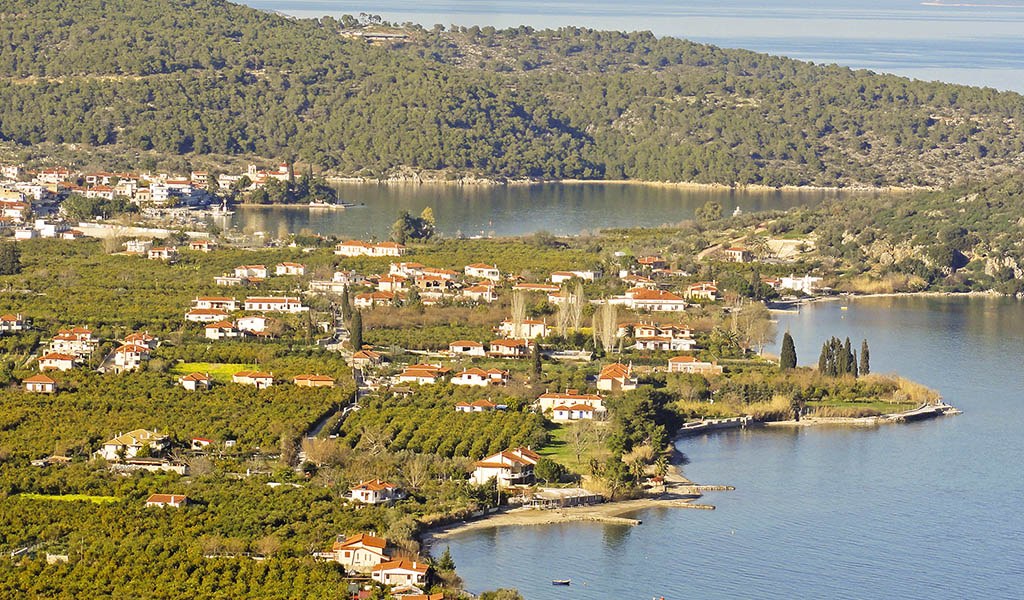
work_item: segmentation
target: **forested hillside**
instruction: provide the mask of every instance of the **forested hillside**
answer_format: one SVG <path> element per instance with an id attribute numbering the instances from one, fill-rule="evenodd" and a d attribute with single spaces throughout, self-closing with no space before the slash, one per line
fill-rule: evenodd
<path id="1" fill-rule="evenodd" d="M 224 154 L 296 159 L 340 174 L 381 177 L 414 170 L 493 177 L 626 179 L 780 185 L 942 185 L 959 179 L 1002 173 L 1019 166 L 1024 148 L 1024 99 L 1020 95 L 952 85 L 927 83 L 652 36 L 588 30 L 403 29 L 407 37 L 379 44 L 351 35 L 352 22 L 290 19 L 217 0 L 23 0 L 0 3 L 0 138 L 24 146 L 42 143 L 100 145 L 119 152 L 150 150 L 165 156 Z"/>

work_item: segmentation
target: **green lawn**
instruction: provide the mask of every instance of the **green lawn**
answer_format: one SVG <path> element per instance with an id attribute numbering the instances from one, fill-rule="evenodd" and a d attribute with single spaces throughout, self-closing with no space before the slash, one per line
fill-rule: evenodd
<path id="1" fill-rule="evenodd" d="M 567 440 L 570 428 L 567 424 L 559 424 L 549 431 L 549 443 L 540 450 L 539 454 L 563 465 L 573 471 L 578 472 L 585 472 L 592 456 L 601 460 L 607 457 L 608 451 L 599 447 L 592 441 L 586 445 L 578 463 L 576 457 L 575 450 Z M 603 424 L 594 424 L 599 427 Z"/>
<path id="2" fill-rule="evenodd" d="M 172 372 L 177 375 L 186 375 L 195 372 L 204 373 L 208 374 L 215 381 L 221 383 L 230 383 L 234 374 L 240 371 L 249 370 L 259 370 L 256 365 L 228 363 L 181 362 L 175 364 L 172 368 Z"/>
<path id="3" fill-rule="evenodd" d="M 96 504 L 105 504 L 119 501 L 118 498 L 111 496 L 95 496 L 79 494 L 55 495 L 48 495 L 29 493 L 22 493 L 17 495 L 19 497 L 34 500 L 78 501 L 87 501 Z"/>

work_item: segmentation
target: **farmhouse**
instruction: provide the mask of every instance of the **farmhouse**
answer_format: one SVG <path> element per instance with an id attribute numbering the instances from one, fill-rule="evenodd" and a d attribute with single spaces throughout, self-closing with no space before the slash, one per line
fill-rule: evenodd
<path id="1" fill-rule="evenodd" d="M 353 500 L 367 504 L 375 504 L 388 503 L 405 498 L 405 494 L 403 490 L 396 485 L 377 479 L 370 481 L 362 482 L 350 490 L 350 495 Z"/>
<path id="2" fill-rule="evenodd" d="M 474 464 L 475 469 L 470 479 L 474 484 L 484 485 L 492 478 L 496 479 L 499 487 L 510 487 L 514 485 L 529 484 L 533 482 L 533 475 L 534 467 L 539 461 L 541 457 L 530 449 L 521 447 L 506 450 L 484 458 Z"/>

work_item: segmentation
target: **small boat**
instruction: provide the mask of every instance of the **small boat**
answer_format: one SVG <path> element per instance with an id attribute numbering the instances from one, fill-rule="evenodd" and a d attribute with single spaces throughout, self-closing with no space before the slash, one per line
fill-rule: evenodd
<path id="1" fill-rule="evenodd" d="M 552 580 L 552 585 L 559 586 L 568 586 L 572 583 L 570 579 L 566 579 L 564 580 Z"/>

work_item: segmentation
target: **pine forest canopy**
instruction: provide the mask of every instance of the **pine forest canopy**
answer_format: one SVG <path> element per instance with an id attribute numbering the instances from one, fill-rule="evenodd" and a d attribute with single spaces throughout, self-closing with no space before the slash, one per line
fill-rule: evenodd
<path id="1" fill-rule="evenodd" d="M 405 27 L 397 41 L 380 44 L 346 34 L 354 19 L 294 19 L 217 0 L 23 0 L 2 3 L 0 22 L 0 138 L 31 151 L 38 143 L 73 144 L 114 149 L 128 161 L 141 150 L 167 156 L 235 155 L 295 159 L 339 174 L 377 177 L 414 170 L 470 174 L 495 178 L 588 178 L 780 185 L 935 185 L 1007 172 L 1019 165 L 1024 147 L 1024 102 L 1019 94 L 900 78 L 635 33 L 566 28 L 556 30 Z"/>

